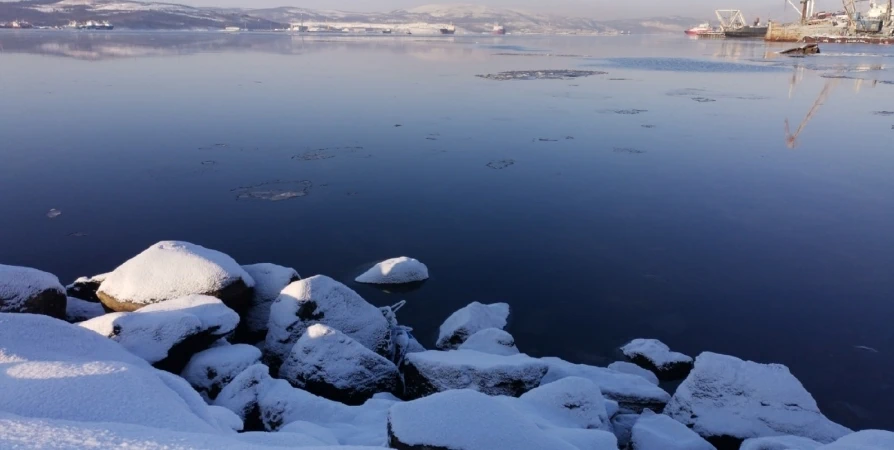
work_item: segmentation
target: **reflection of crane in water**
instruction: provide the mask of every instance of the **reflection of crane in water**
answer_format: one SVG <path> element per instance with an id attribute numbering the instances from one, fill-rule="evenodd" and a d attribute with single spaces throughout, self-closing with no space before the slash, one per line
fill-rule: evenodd
<path id="1" fill-rule="evenodd" d="M 785 120 L 785 125 L 786 143 L 789 149 L 794 149 L 797 145 L 797 139 L 798 137 L 813 117 L 819 110 L 825 102 L 828 96 L 840 80 L 836 79 L 828 80 L 814 103 L 803 120 L 793 134 L 790 130 L 790 127 L 788 119 Z"/>

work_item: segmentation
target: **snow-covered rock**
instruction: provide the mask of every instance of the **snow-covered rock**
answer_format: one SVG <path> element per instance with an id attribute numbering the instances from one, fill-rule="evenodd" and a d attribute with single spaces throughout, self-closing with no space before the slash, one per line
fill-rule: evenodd
<path id="1" fill-rule="evenodd" d="M 64 288 L 59 282 L 57 277 L 49 273 L 26 267 L 0 265 L 0 313 L 23 313 L 40 314 L 62 319 L 66 317 L 66 303 L 67 299 Z"/>
<path id="2" fill-rule="evenodd" d="M 488 328 L 477 332 L 469 337 L 464 343 L 459 346 L 459 350 L 472 350 L 492 354 L 506 356 L 512 355 L 520 353 L 515 344 L 515 341 L 512 335 L 503 330 L 495 328 Z"/>
<path id="3" fill-rule="evenodd" d="M 389 360 L 379 355 L 337 330 L 321 324 L 316 324 L 309 327 L 293 347 L 289 355 L 280 367 L 279 377 L 288 381 L 294 386 L 328 399 L 354 405 L 362 404 L 378 392 L 399 393 L 401 385 L 400 374 L 396 366 Z"/>
<path id="4" fill-rule="evenodd" d="M 326 445 L 338 445 L 338 439 L 335 433 L 331 430 L 311 422 L 299 421 L 294 421 L 280 428 L 279 433 L 284 433 L 299 434 L 312 437 Z"/>
<path id="5" fill-rule="evenodd" d="M 66 316 L 65 320 L 70 323 L 76 323 L 92 319 L 104 315 L 106 312 L 102 305 L 102 304 L 87 301 L 72 297 L 68 297 L 66 304 Z"/>
<path id="6" fill-rule="evenodd" d="M 389 411 L 388 424 L 389 443 L 391 448 L 420 450 L 429 449 L 474 450 L 582 450 L 574 445 L 540 429 L 528 416 L 512 407 L 510 403 L 469 390 L 456 390 L 441 393 L 410 402 L 394 404 Z M 589 450 L 617 450 L 612 439 L 612 445 Z"/>
<path id="7" fill-rule="evenodd" d="M 676 380 L 685 378 L 694 365 L 691 357 L 678 352 L 671 351 L 669 347 L 660 341 L 653 339 L 635 339 L 621 347 L 622 353 L 636 364 L 652 371 L 661 379 L 670 380 Z"/>
<path id="8" fill-rule="evenodd" d="M 222 406 L 233 411 L 244 420 L 246 430 L 256 430 L 298 432 L 300 427 L 317 429 L 312 435 L 318 438 L 332 434 L 340 445 L 370 445 L 385 446 L 386 437 L 387 410 L 395 401 L 373 399 L 360 406 L 350 406 L 318 397 L 303 390 L 292 387 L 288 382 L 270 377 L 268 368 L 263 365 L 255 365 L 247 369 L 222 390 L 215 401 L 215 405 Z M 319 430 L 328 430 L 328 434 Z M 298 422 L 302 424 L 292 426 Z"/>
<path id="9" fill-rule="evenodd" d="M 619 414 L 612 416 L 611 421 L 613 432 L 617 439 L 619 449 L 627 449 L 632 435 L 632 429 L 640 416 L 639 414 Z"/>
<path id="10" fill-rule="evenodd" d="M 254 293 L 251 303 L 245 314 L 241 325 L 245 332 L 245 339 L 250 342 L 256 342 L 265 339 L 270 313 L 270 306 L 276 300 L 283 289 L 290 284 L 301 279 L 298 273 L 295 269 L 267 263 L 246 265 L 242 268 L 250 275 L 255 282 Z"/>
<path id="11" fill-rule="evenodd" d="M 651 371 L 632 363 L 622 361 L 618 361 L 608 365 L 608 368 L 615 371 L 628 374 L 640 376 L 652 383 L 658 386 L 659 382 L 658 377 Z"/>
<path id="12" fill-rule="evenodd" d="M 216 298 L 207 296 L 193 295 L 150 305 L 131 313 L 111 313 L 77 324 L 117 342 L 128 350 L 160 368 L 179 373 L 192 355 L 207 348 L 214 342 L 232 332 L 238 323 L 239 316 Z"/>
<path id="13" fill-rule="evenodd" d="M 403 284 L 423 281 L 429 278 L 428 268 L 422 263 L 416 259 L 405 257 L 399 257 L 380 262 L 354 280 L 360 283 L 375 284 Z"/>
<path id="14" fill-rule="evenodd" d="M 817 450 L 822 444 L 813 440 L 796 436 L 772 436 L 774 437 L 751 438 L 744 441 L 739 450 Z"/>
<path id="15" fill-rule="evenodd" d="M 623 373 L 606 368 L 571 363 L 561 359 L 549 357 L 539 359 L 549 365 L 549 371 L 542 381 L 544 385 L 571 376 L 586 378 L 594 382 L 600 389 L 604 397 L 616 401 L 619 405 L 622 413 L 640 413 L 645 409 L 662 410 L 671 397 L 667 392 L 640 376 Z"/>
<path id="16" fill-rule="evenodd" d="M 684 425 L 663 414 L 656 414 L 650 410 L 646 410 L 636 422 L 632 429 L 630 444 L 631 450 L 717 450 L 714 446 Z"/>
<path id="17" fill-rule="evenodd" d="M 439 337 L 436 343 L 436 347 L 443 350 L 456 349 L 472 335 L 482 330 L 489 328 L 503 329 L 507 324 L 510 313 L 510 306 L 505 303 L 499 303 L 487 305 L 478 302 L 474 302 L 453 313 L 440 327 Z"/>
<path id="18" fill-rule="evenodd" d="M 218 433 L 229 429 L 221 427 L 202 399 L 185 381 L 171 374 L 154 369 L 144 360 L 127 351 L 121 346 L 86 329 L 44 316 L 24 314 L 0 314 L 0 411 L 26 417 L 101 423 L 107 430 L 110 424 L 136 424 L 159 428 L 200 433 Z"/>
<path id="19" fill-rule="evenodd" d="M 774 364 L 761 364 L 715 353 L 705 352 L 697 357 L 692 372 L 679 387 L 664 412 L 709 440 L 719 438 L 744 440 L 750 438 L 783 435 L 791 435 L 809 438 L 822 443 L 829 443 L 852 431 L 827 419 L 820 411 L 814 399 L 784 365 Z"/>
<path id="20" fill-rule="evenodd" d="M 877 430 L 864 430 L 843 437 L 833 443 L 819 447 L 818 450 L 887 450 L 894 449 L 894 432 Z"/>
<path id="21" fill-rule="evenodd" d="M 230 345 L 213 347 L 195 354 L 186 365 L 181 374 L 206 401 L 213 401 L 222 389 L 247 368 L 260 362 L 261 356 L 261 351 L 250 345 L 242 344 Z"/>
<path id="22" fill-rule="evenodd" d="M 232 308 L 240 310 L 248 304 L 252 298 L 254 282 L 250 275 L 230 257 L 220 252 L 189 243 L 173 241 L 164 241 L 156 244 L 126 262 L 110 273 L 100 285 L 97 295 L 104 305 L 114 311 L 125 312 L 134 311 L 148 305 L 190 295 L 206 295 L 216 297 Z"/>
<path id="23" fill-rule="evenodd" d="M 271 306 L 265 349 L 265 359 L 272 370 L 277 370 L 298 340 L 309 326 L 320 323 L 340 331 L 376 353 L 387 357 L 391 357 L 391 329 L 388 322 L 380 310 L 367 302 L 355 292 L 346 286 L 326 276 L 315 276 L 292 283 L 284 289 Z"/>
<path id="24" fill-rule="evenodd" d="M 469 350 L 456 350 L 452 351 L 430 351 L 407 354 L 404 367 L 405 395 L 409 398 L 419 398 L 439 392 L 458 389 L 470 389 L 489 395 L 504 395 L 517 397 L 538 386 L 548 370 L 547 364 L 523 354 L 508 356 L 493 355 Z"/>
<path id="25" fill-rule="evenodd" d="M 598 387 L 590 380 L 577 377 L 569 377 L 558 381 L 536 388 L 519 397 L 516 408 L 530 411 L 531 415 L 539 417 L 537 421 L 541 428 L 552 427 L 575 428 L 590 430 L 612 431 L 612 427 L 606 408 L 605 401 Z"/>
<path id="26" fill-rule="evenodd" d="M 89 302 L 100 303 L 100 299 L 97 297 L 96 293 L 102 283 L 109 274 L 102 274 L 91 277 L 81 277 L 77 279 L 65 288 L 68 296 L 85 300 Z"/>

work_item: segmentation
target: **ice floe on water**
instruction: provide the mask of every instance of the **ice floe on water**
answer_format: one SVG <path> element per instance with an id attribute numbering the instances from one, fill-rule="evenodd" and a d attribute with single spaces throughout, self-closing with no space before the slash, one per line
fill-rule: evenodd
<path id="1" fill-rule="evenodd" d="M 54 208 L 55 209 L 50 209 L 46 214 L 49 219 L 54 219 L 60 216 L 63 213 L 59 210 Z"/>
<path id="2" fill-rule="evenodd" d="M 617 153 L 634 154 L 641 154 L 646 153 L 645 151 L 636 149 L 635 148 L 625 147 L 615 147 L 614 149 L 613 147 L 613 152 Z"/>
<path id="3" fill-rule="evenodd" d="M 607 72 L 586 70 L 575 70 L 569 69 L 567 70 L 542 70 L 520 71 L 510 71 L 493 74 L 477 75 L 477 77 L 486 79 L 499 81 L 522 80 L 566 80 L 605 74 Z"/>
<path id="4" fill-rule="evenodd" d="M 599 67 L 614 67 L 628 69 L 654 71 L 687 72 L 714 73 L 772 73 L 788 71 L 787 68 L 764 64 L 754 64 L 723 62 L 686 58 L 658 57 L 631 57 L 627 58 L 614 58 L 600 59 L 589 65 Z"/>
<path id="5" fill-rule="evenodd" d="M 501 170 L 509 167 L 515 164 L 515 160 L 511 159 L 504 159 L 502 160 L 493 160 L 486 164 L 487 167 L 493 169 L 497 170 Z"/>
<path id="6" fill-rule="evenodd" d="M 234 188 L 230 191 L 235 193 L 237 200 L 249 200 L 284 201 L 309 195 L 313 186 L 312 182 L 307 180 L 293 181 L 279 181 L 277 180 L 253 185 Z"/>

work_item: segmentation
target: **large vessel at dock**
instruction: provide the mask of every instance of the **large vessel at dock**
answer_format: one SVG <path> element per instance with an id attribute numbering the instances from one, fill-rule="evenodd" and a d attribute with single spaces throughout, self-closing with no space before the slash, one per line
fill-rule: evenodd
<path id="1" fill-rule="evenodd" d="M 505 27 L 501 25 L 497 24 L 495 24 L 492 30 L 492 34 L 495 35 L 505 35 L 506 33 Z"/>
<path id="2" fill-rule="evenodd" d="M 33 28 L 33 25 L 27 22 L 17 20 L 12 22 L 4 23 L 0 23 L 0 28 L 19 29 L 28 29 Z"/>
<path id="3" fill-rule="evenodd" d="M 113 30 L 114 26 L 107 21 L 96 21 L 91 20 L 84 22 L 79 22 L 73 21 L 69 23 L 68 27 L 81 30 Z"/>
<path id="4" fill-rule="evenodd" d="M 456 31 L 456 27 L 452 24 L 451 24 L 446 27 L 440 29 L 440 33 L 444 35 L 451 35 L 455 34 Z"/>
<path id="5" fill-rule="evenodd" d="M 800 8 L 789 0 L 789 4 L 799 12 L 801 18 L 800 22 L 785 24 L 771 23 L 766 35 L 766 40 L 780 42 L 835 43 L 894 44 L 894 8 L 891 0 L 887 0 L 887 4 L 883 5 L 874 0 L 870 0 L 868 11 L 857 11 L 856 0 L 843 0 L 844 11 L 835 13 L 815 12 L 815 0 L 801 0 Z"/>

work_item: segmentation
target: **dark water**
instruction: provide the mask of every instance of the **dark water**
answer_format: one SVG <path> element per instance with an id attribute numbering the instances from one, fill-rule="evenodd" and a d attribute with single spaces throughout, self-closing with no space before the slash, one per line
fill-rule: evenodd
<path id="1" fill-rule="evenodd" d="M 894 428 L 894 142 L 892 48 L 827 45 L 822 56 L 800 59 L 778 58 L 762 43 L 695 41 L 675 37 L 567 38 L 294 37 L 270 34 L 91 34 L 0 32 L 0 261 L 52 271 L 64 281 L 109 270 L 156 241 L 177 238 L 224 251 L 243 263 L 271 262 L 292 266 L 304 275 L 324 273 L 348 283 L 377 305 L 409 299 L 401 315 L 429 345 L 447 314 L 472 301 L 507 301 L 513 305 L 512 331 L 523 351 L 601 365 L 615 360 L 617 347 L 633 337 L 655 337 L 690 355 L 708 350 L 788 365 L 832 418 L 852 427 Z M 371 262 L 400 255 L 416 257 L 428 264 L 434 277 L 416 292 L 390 294 L 349 281 Z M 505 71 L 548 69 L 605 70 L 608 74 L 570 80 L 493 81 L 474 76 Z M 795 140 L 787 139 L 785 125 L 793 133 L 810 117 Z M 63 213 L 54 219 L 46 217 L 52 207 Z"/>

